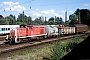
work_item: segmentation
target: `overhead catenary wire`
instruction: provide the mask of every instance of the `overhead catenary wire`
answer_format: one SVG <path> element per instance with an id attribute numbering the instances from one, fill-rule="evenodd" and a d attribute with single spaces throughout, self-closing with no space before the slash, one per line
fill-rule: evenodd
<path id="1" fill-rule="evenodd" d="M 35 6 L 44 6 L 55 5 L 67 4 L 77 4 L 86 2 L 90 2 L 90 1 L 82 1 L 80 2 L 75 2 L 63 3 L 59 3 L 49 4 L 37 5 L 32 5 Z"/>
<path id="2" fill-rule="evenodd" d="M 55 5 L 68 4 L 75 4 L 79 3 L 77 4 L 85 2 L 90 2 L 90 1 L 82 1 L 80 2 L 74 2 L 64 3 L 60 2 L 62 3 L 49 4 L 36 5 L 32 5 L 35 6 L 49 6 L 52 5 L 50 6 Z M 29 6 L 25 6 L 25 7 L 29 7 L 31 10 L 32 7 L 31 6 L 31 2 L 35 0 L 31 0 L 29 1 L 15 5 L 9 7 L 11 12 L 12 8 L 12 7 L 20 5 L 24 5 L 25 4 L 30 3 L 30 5 Z M 5 7 L 2 9 L 0 10 L 3 10 L 5 12 L 6 11 Z"/>
<path id="3" fill-rule="evenodd" d="M 31 2 L 35 0 L 32 0 L 30 1 L 19 4 L 10 6 L 10 8 L 9 6 L 10 10 L 12 10 L 11 7 L 12 7 L 25 4 L 28 3 L 30 3 L 30 10 L 31 8 Z M 3 8 L 4 10 L 5 12 L 5 7 Z"/>

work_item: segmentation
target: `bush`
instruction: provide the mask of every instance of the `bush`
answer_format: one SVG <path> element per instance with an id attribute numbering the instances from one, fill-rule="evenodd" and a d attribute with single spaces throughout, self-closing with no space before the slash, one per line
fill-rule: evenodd
<path id="1" fill-rule="evenodd" d="M 51 50 L 52 54 L 50 60 L 60 60 L 64 55 L 65 50 L 64 52 L 63 47 L 61 44 L 60 44 L 56 43 Z"/>
<path id="2" fill-rule="evenodd" d="M 90 30 L 90 25 L 88 28 L 89 32 Z"/>
<path id="3" fill-rule="evenodd" d="M 63 43 L 61 42 L 56 42 L 52 48 L 51 49 L 52 55 L 51 55 L 49 60 L 59 60 L 65 55 L 69 52 L 79 43 L 84 39 L 81 39 L 81 37 L 77 37 L 71 40 L 68 40 Z"/>

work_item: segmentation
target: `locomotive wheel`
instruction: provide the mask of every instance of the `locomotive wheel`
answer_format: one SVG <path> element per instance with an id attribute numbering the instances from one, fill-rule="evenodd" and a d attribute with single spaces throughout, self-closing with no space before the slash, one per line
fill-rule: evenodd
<path id="1" fill-rule="evenodd" d="M 14 39 L 14 44 L 17 45 L 18 43 L 22 43 L 21 39 L 17 39 L 17 43 Z"/>
<path id="2" fill-rule="evenodd" d="M 51 38 L 51 36 L 46 37 L 49 38 Z"/>
<path id="3" fill-rule="evenodd" d="M 45 39 L 43 35 L 42 37 L 42 40 Z"/>
<path id="4" fill-rule="evenodd" d="M 15 44 L 15 41 L 13 37 L 12 40 L 9 41 L 9 43 L 10 45 Z"/>
<path id="5" fill-rule="evenodd" d="M 42 37 L 39 37 L 39 40 L 42 40 Z"/>
<path id="6" fill-rule="evenodd" d="M 27 38 L 28 40 L 27 41 L 28 43 L 32 41 L 31 38 Z"/>
<path id="7" fill-rule="evenodd" d="M 37 39 L 40 43 L 41 41 L 41 37 L 37 37 Z"/>
<path id="8" fill-rule="evenodd" d="M 19 39 L 19 43 L 22 43 L 22 41 L 23 40 Z"/>
<path id="9" fill-rule="evenodd" d="M 9 45 L 12 45 L 12 41 L 9 41 Z"/>
<path id="10" fill-rule="evenodd" d="M 82 32 L 85 33 L 86 33 L 86 31 Z"/>
<path id="11" fill-rule="evenodd" d="M 42 37 L 45 39 L 49 37 L 46 35 Z"/>
<path id="12" fill-rule="evenodd" d="M 17 39 L 18 43 L 22 43 L 22 40 L 21 39 Z"/>

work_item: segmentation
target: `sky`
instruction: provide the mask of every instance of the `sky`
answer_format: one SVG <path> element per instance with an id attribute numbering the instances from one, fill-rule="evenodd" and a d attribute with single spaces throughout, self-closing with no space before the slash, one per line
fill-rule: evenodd
<path id="1" fill-rule="evenodd" d="M 64 22 L 65 20 L 65 11 L 67 11 L 67 19 L 70 19 L 68 18 L 70 14 L 73 14 L 76 10 L 76 9 L 80 8 L 78 9 L 90 9 L 90 0 L 0 0 L 0 15 L 3 15 L 5 17 L 10 15 L 11 14 L 16 16 L 16 19 L 20 13 L 21 14 L 24 10 L 24 14 L 28 16 L 31 16 L 33 20 L 36 18 L 43 16 L 44 18 L 46 15 L 47 20 L 51 17 L 55 17 L 55 16 L 64 18 L 63 19 Z"/>

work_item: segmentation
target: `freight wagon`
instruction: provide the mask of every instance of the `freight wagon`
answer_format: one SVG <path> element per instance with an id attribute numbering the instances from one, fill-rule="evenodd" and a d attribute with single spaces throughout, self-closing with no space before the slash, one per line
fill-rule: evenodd
<path id="1" fill-rule="evenodd" d="M 75 32 L 75 27 L 66 27 L 62 28 L 59 28 L 60 32 L 60 35 L 67 34 L 74 34 Z"/>
<path id="2" fill-rule="evenodd" d="M 88 26 L 84 24 L 75 24 L 71 25 L 71 27 L 75 27 L 75 33 L 83 33 L 87 32 L 88 28 Z"/>

